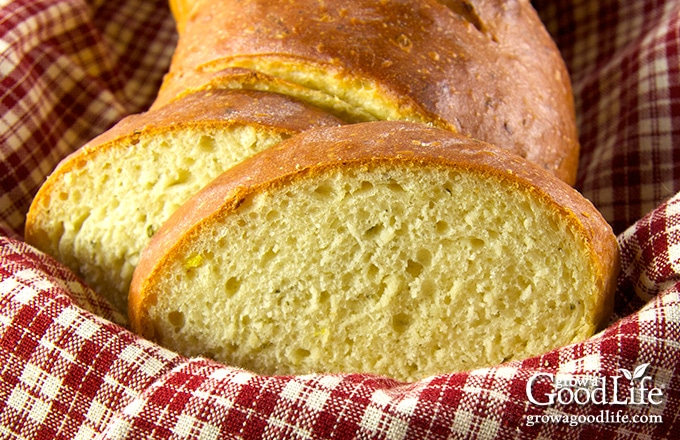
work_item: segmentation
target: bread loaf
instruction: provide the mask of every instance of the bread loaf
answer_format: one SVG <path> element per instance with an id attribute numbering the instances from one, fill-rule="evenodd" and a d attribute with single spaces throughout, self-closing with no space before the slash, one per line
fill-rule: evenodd
<path id="1" fill-rule="evenodd" d="M 569 79 L 560 55 L 528 2 L 429 0 L 331 2 L 296 1 L 172 0 L 171 5 L 181 33 L 171 67 L 154 104 L 147 113 L 130 117 L 65 161 L 41 189 L 28 214 L 26 232 L 28 242 L 60 259 L 115 304 L 125 308 L 127 288 L 141 248 L 164 219 L 195 191 L 231 165 L 289 135 L 314 126 L 380 120 L 404 120 L 439 126 L 504 147 L 551 171 L 570 184 L 575 180 L 578 152 L 574 112 Z"/>
<path id="2" fill-rule="evenodd" d="M 252 91 L 215 90 L 198 92 L 143 114 L 130 116 L 65 159 L 49 177 L 36 196 L 28 213 L 25 236 L 27 242 L 52 255 L 72 269 L 101 294 L 122 310 L 126 310 L 129 284 L 141 250 L 169 215 L 193 194 L 235 163 L 292 135 L 310 127 L 342 124 L 340 120 L 307 105 L 281 95 Z"/>
<path id="3" fill-rule="evenodd" d="M 143 253 L 132 282 L 129 309 L 132 326 L 140 334 L 188 355 L 207 355 L 224 362 L 268 374 L 301 374 L 313 372 L 371 372 L 409 381 L 439 373 L 486 366 L 533 355 L 589 337 L 604 323 L 610 314 L 618 264 L 618 246 L 613 231 L 590 202 L 553 174 L 506 150 L 441 129 L 408 122 L 372 122 L 308 130 L 262 152 L 228 170 L 178 209 L 155 235 Z"/>
<path id="4" fill-rule="evenodd" d="M 265 374 L 362 371 L 405 380 L 524 358 L 591 336 L 609 317 L 618 262 L 617 240 L 597 210 L 572 187 L 576 177 L 579 149 L 569 76 L 558 51 L 527 0 L 402 0 L 398 1 L 170 0 L 180 36 L 170 70 L 149 112 L 129 117 L 64 160 L 40 189 L 27 216 L 25 240 L 61 260 L 119 308 L 127 308 L 134 330 L 186 355 L 204 355 Z"/>
<path id="5" fill-rule="evenodd" d="M 239 88 L 269 90 L 301 98 L 350 122 L 378 120 L 407 120 L 443 127 L 505 148 L 542 166 L 570 184 L 575 183 L 579 150 L 572 93 L 568 72 L 557 48 L 528 0 L 392 0 L 320 1 L 312 0 L 176 0 L 172 2 L 181 35 L 170 70 L 157 101 L 162 104 L 188 91 L 204 88 Z"/>

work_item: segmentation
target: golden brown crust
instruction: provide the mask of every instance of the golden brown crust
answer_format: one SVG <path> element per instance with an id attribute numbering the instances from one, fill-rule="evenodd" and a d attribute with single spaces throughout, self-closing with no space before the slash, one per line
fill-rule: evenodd
<path id="1" fill-rule="evenodd" d="M 184 29 L 185 23 L 188 19 L 193 13 L 198 6 L 206 0 L 169 0 L 169 5 L 172 13 L 177 23 L 177 28 L 180 34 L 182 33 Z"/>
<path id="2" fill-rule="evenodd" d="M 227 171 L 181 207 L 156 234 L 144 252 L 133 278 L 129 300 L 129 314 L 133 328 L 144 336 L 152 337 L 152 330 L 145 325 L 144 304 L 148 299 L 142 295 L 154 282 L 155 274 L 163 269 L 163 258 L 200 231 L 201 225 L 215 217 L 222 217 L 238 207 L 247 197 L 304 176 L 318 175 L 331 169 L 343 167 L 368 167 L 379 164 L 388 164 L 413 166 L 430 165 L 475 171 L 483 175 L 491 175 L 545 200 L 567 220 L 592 250 L 591 258 L 603 294 L 597 301 L 598 319 L 602 323 L 611 313 L 611 300 L 618 271 L 618 246 L 611 229 L 596 208 L 569 185 L 524 159 L 496 147 L 439 129 L 417 124 L 398 122 L 373 122 L 307 131 L 255 156 Z"/>
<path id="3" fill-rule="evenodd" d="M 528 1 L 475 0 L 423 0 L 377 2 L 370 0 L 352 2 L 303 0 L 294 2 L 283 0 L 214 0 L 193 4 L 191 13 L 180 13 L 177 18 L 183 29 L 167 81 L 177 81 L 177 72 L 199 71 L 210 74 L 227 67 L 248 66 L 254 58 L 306 67 L 319 67 L 339 76 L 368 78 L 376 83 L 408 113 L 417 114 L 434 122 L 443 121 L 449 128 L 510 150 L 546 168 L 572 185 L 575 180 L 579 148 L 575 120 L 572 93 L 567 70 L 556 47 Z"/>

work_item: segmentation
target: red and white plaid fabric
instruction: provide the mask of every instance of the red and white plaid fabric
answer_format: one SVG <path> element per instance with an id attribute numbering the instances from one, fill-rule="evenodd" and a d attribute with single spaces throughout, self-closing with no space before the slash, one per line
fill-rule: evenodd
<path id="1" fill-rule="evenodd" d="M 624 263 L 618 286 L 615 315 L 607 328 L 589 340 L 527 360 L 479 370 L 441 375 L 408 384 L 365 374 L 289 376 L 261 376 L 203 359 L 185 358 L 138 337 L 126 330 L 126 320 L 63 266 L 22 242 L 22 224 L 32 196 L 58 160 L 127 114 L 141 111 L 151 103 L 174 48 L 176 34 L 165 0 L 0 0 L 0 438 L 73 439 L 108 438 L 215 439 L 219 438 L 372 439 L 496 439 L 680 438 L 680 172 L 680 2 L 669 0 L 539 0 L 533 2 L 561 48 L 572 74 L 583 147 L 578 188 L 597 205 L 618 233 Z M 596 378 L 597 382 L 564 385 L 559 378 Z M 548 401 L 555 391 L 557 402 Z"/>

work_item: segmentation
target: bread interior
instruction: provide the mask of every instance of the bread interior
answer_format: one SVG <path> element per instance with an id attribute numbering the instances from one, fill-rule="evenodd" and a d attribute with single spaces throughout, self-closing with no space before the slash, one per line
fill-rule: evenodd
<path id="1" fill-rule="evenodd" d="M 165 131 L 141 136 L 138 142 L 127 140 L 122 148 L 109 144 L 102 153 L 89 155 L 57 180 L 47 204 L 48 215 L 35 216 L 36 224 L 32 229 L 43 235 L 32 240 L 41 244 L 43 249 L 70 267 L 122 311 L 126 311 L 129 285 L 141 251 L 164 221 L 184 202 L 225 170 L 244 159 L 279 142 L 289 135 L 248 125 L 235 125 L 228 128 L 217 129 L 188 127 L 174 131 Z"/>
<path id="2" fill-rule="evenodd" d="M 148 322 L 153 322 L 156 340 L 187 355 L 204 355 L 265 374 L 303 374 L 311 372 L 371 372 L 411 381 L 428 375 L 480 367 L 531 356 L 593 334 L 593 305 L 597 295 L 587 247 L 564 218 L 545 198 L 499 176 L 466 169 L 449 169 L 436 166 L 413 165 L 397 167 L 345 168 L 295 180 L 250 197 L 233 212 L 218 214 L 189 236 L 161 266 L 148 310 Z"/>

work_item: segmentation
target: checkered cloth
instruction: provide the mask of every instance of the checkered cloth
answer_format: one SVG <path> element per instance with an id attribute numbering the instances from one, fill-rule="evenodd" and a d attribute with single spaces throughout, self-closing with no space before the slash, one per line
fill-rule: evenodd
<path id="1" fill-rule="evenodd" d="M 407 384 L 365 374 L 263 377 L 204 359 L 182 357 L 128 332 L 125 320 L 66 268 L 22 242 L 22 224 L 32 196 L 58 160 L 124 116 L 144 109 L 152 101 L 175 45 L 176 34 L 165 0 L 0 0 L 0 438 L 145 438 L 208 439 L 226 438 L 367 439 L 491 438 L 552 439 L 625 438 L 680 439 L 680 174 L 676 170 L 680 165 L 680 3 L 672 0 L 543 0 L 533 2 L 561 48 L 572 74 L 583 149 L 578 188 L 597 205 L 618 233 L 624 263 L 616 296 L 615 316 L 605 330 L 585 342 L 554 350 L 544 355 L 491 368 L 438 376 Z M 563 382 L 584 377 L 590 385 Z"/>

